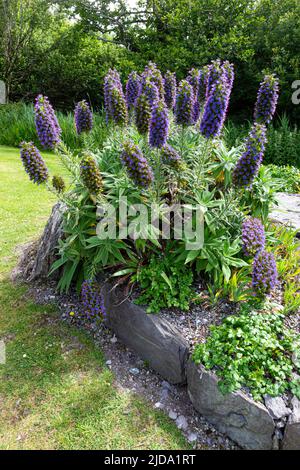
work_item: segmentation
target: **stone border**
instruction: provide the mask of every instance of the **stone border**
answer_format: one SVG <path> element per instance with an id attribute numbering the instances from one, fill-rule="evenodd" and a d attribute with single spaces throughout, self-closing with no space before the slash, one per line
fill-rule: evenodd
<path id="1" fill-rule="evenodd" d="M 189 346 L 178 330 L 165 319 L 158 315 L 150 315 L 142 308 L 125 299 L 115 287 L 107 283 L 102 287 L 102 292 L 107 315 L 107 325 L 125 345 L 132 349 L 159 374 L 170 383 L 184 385 L 187 380 L 188 395 L 195 409 L 211 423 L 217 430 L 226 435 L 243 448 L 253 450 L 289 449 L 300 450 L 300 401 L 294 397 L 288 407 L 282 397 L 273 398 L 265 396 L 265 404 L 256 402 L 245 393 L 241 391 L 234 392 L 223 395 L 218 388 L 218 378 L 214 373 L 205 369 L 202 365 L 198 366 L 189 359 Z"/>

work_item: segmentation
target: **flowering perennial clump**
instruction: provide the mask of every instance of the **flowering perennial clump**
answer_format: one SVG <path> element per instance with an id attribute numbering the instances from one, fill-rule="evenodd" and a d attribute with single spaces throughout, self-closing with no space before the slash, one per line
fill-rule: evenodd
<path id="1" fill-rule="evenodd" d="M 242 229 L 242 235 L 243 251 L 246 256 L 255 256 L 258 251 L 264 249 L 266 240 L 264 228 L 262 223 L 258 218 L 249 217 L 243 222 Z"/>
<path id="2" fill-rule="evenodd" d="M 30 180 L 39 185 L 47 181 L 48 177 L 48 170 L 44 161 L 39 151 L 32 142 L 22 142 L 20 146 L 21 146 L 21 151 L 20 155 L 24 168 L 30 179 Z"/>
<path id="3" fill-rule="evenodd" d="M 211 89 L 210 93 L 205 104 L 203 115 L 201 122 L 200 129 L 201 133 L 207 138 L 219 136 L 225 121 L 229 98 L 228 89 L 224 76 L 219 80 L 220 81 L 215 82 Z"/>
<path id="4" fill-rule="evenodd" d="M 105 319 L 106 315 L 106 312 L 103 298 L 99 284 L 94 281 L 87 280 L 82 283 L 81 292 L 82 315 L 88 318 L 88 319 L 92 319 L 96 318 Z"/>
<path id="5" fill-rule="evenodd" d="M 141 134 L 146 134 L 149 132 L 151 115 L 151 106 L 147 97 L 145 94 L 141 94 L 137 99 L 136 101 L 135 116 L 135 120 L 136 126 L 138 130 Z"/>
<path id="6" fill-rule="evenodd" d="M 126 85 L 126 98 L 127 106 L 129 110 L 133 108 L 134 108 L 136 100 L 140 92 L 141 86 L 141 79 L 139 75 L 138 75 L 136 71 L 133 71 L 129 76 Z"/>
<path id="7" fill-rule="evenodd" d="M 121 154 L 121 160 L 129 175 L 136 185 L 146 189 L 152 182 L 153 180 L 153 173 L 151 168 L 148 162 L 137 145 L 130 141 L 123 143 L 123 150 Z"/>
<path id="8" fill-rule="evenodd" d="M 262 295 L 270 293 L 277 283 L 278 274 L 277 271 L 276 262 L 273 254 L 264 250 L 260 250 L 256 255 L 254 259 L 253 265 L 252 278 L 252 286 L 258 295 Z"/>
<path id="9" fill-rule="evenodd" d="M 76 130 L 78 134 L 91 131 L 93 126 L 93 115 L 89 105 L 86 100 L 82 100 L 81 102 L 77 103 L 74 114 Z"/>
<path id="10" fill-rule="evenodd" d="M 99 169 L 94 158 L 90 154 L 85 154 L 81 160 L 80 169 L 81 178 L 84 184 L 89 191 L 93 194 L 98 195 L 102 190 L 103 184 L 101 174 Z"/>
<path id="11" fill-rule="evenodd" d="M 53 109 L 47 97 L 42 95 L 38 95 L 35 102 L 34 113 L 35 111 L 35 124 L 38 136 L 41 143 L 44 148 L 49 149 L 53 149 L 59 144 L 60 140 L 61 130 Z"/>
<path id="12" fill-rule="evenodd" d="M 149 143 L 152 147 L 162 147 L 166 144 L 168 136 L 169 130 L 169 124 L 168 111 L 163 101 L 159 101 L 154 103 L 152 110 L 151 118 L 150 122 Z"/>
<path id="13" fill-rule="evenodd" d="M 188 126 L 193 124 L 194 120 L 194 98 L 193 89 L 187 80 L 182 80 L 178 87 L 176 101 L 175 115 L 176 123 L 184 126 Z"/>
<path id="14" fill-rule="evenodd" d="M 258 93 L 254 116 L 256 122 L 265 124 L 269 124 L 273 118 L 278 100 L 279 92 L 279 83 L 278 78 L 274 75 L 267 75 L 261 83 Z"/>
<path id="15" fill-rule="evenodd" d="M 52 179 L 52 185 L 55 190 L 59 193 L 63 193 L 65 190 L 66 186 L 64 180 L 61 176 L 54 175 Z"/>
<path id="16" fill-rule="evenodd" d="M 178 165 L 181 159 L 181 158 L 177 151 L 172 147 L 168 144 L 166 144 L 162 149 L 162 160 L 164 163 L 176 166 Z"/>
<path id="17" fill-rule="evenodd" d="M 243 154 L 238 161 L 236 166 L 233 172 L 233 181 L 236 186 L 245 187 L 251 186 L 255 177 L 257 174 L 263 159 L 264 152 L 267 139 L 266 138 L 266 128 L 264 125 L 255 123 L 252 128 L 248 137 L 246 141 L 246 150 Z"/>
<path id="18" fill-rule="evenodd" d="M 176 86 L 177 88 L 176 79 L 176 74 L 169 71 L 167 71 L 164 77 L 164 81 L 165 99 L 166 104 L 169 109 L 174 109 L 176 101 Z"/>

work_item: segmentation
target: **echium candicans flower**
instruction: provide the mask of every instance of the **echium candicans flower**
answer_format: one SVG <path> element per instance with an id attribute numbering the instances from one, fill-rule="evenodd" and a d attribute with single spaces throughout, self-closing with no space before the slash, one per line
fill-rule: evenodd
<path id="1" fill-rule="evenodd" d="M 176 79 L 176 74 L 169 71 L 167 71 L 164 77 L 164 81 L 165 99 L 166 104 L 169 109 L 174 109 L 176 101 L 176 86 L 177 88 Z"/>
<path id="2" fill-rule="evenodd" d="M 215 137 L 219 135 L 223 127 L 225 120 L 226 116 L 226 112 L 228 105 L 228 91 L 226 82 L 223 76 L 219 81 L 215 82 L 207 99 L 204 109 L 200 127 L 200 131 L 206 138 Z"/>
<path id="3" fill-rule="evenodd" d="M 48 177 L 48 170 L 44 161 L 39 151 L 32 142 L 22 142 L 20 146 L 21 147 L 21 151 L 20 155 L 24 168 L 30 179 L 30 180 L 39 185 L 47 181 Z"/>
<path id="4" fill-rule="evenodd" d="M 153 83 L 149 77 L 143 82 L 142 87 L 142 93 L 148 98 L 151 108 L 153 107 L 153 104 L 159 100 L 159 94 L 157 86 Z"/>
<path id="5" fill-rule="evenodd" d="M 256 255 L 253 262 L 252 275 L 252 286 L 255 291 L 259 295 L 269 294 L 272 290 L 276 286 L 278 277 L 276 262 L 273 254 L 264 250 L 260 250 Z"/>
<path id="6" fill-rule="evenodd" d="M 96 281 L 86 280 L 82 283 L 81 292 L 81 314 L 89 319 L 99 318 L 103 320 L 106 316 L 106 309 L 105 309 L 103 297 L 101 293 L 101 287 Z"/>
<path id="7" fill-rule="evenodd" d="M 64 180 L 61 176 L 54 175 L 52 179 L 52 185 L 55 190 L 59 193 L 63 193 L 65 190 L 66 186 Z"/>
<path id="8" fill-rule="evenodd" d="M 238 161 L 233 171 L 233 181 L 235 186 L 244 187 L 250 187 L 259 170 L 263 157 L 267 140 L 266 137 L 266 127 L 262 124 L 255 123 L 252 128 L 246 140 L 246 149 Z"/>
<path id="9" fill-rule="evenodd" d="M 164 99 L 164 81 L 161 73 L 156 64 L 149 62 L 150 63 L 146 66 L 144 71 L 142 75 L 142 80 L 144 81 L 148 78 L 156 87 L 158 91 L 159 97 L 160 99 Z"/>
<path id="10" fill-rule="evenodd" d="M 116 70 L 112 69 L 111 68 L 105 77 L 104 82 L 104 100 L 106 115 L 106 120 L 107 122 L 114 117 L 112 115 L 111 103 L 113 91 L 115 89 L 119 90 L 120 94 L 124 99 L 124 96 L 121 82 L 119 74 Z"/>
<path id="11" fill-rule="evenodd" d="M 61 130 L 59 126 L 58 122 L 53 109 L 47 97 L 40 94 L 36 98 L 34 110 L 35 116 L 35 124 L 38 136 L 42 146 L 47 149 L 54 149 L 60 142 L 60 138 Z"/>
<path id="12" fill-rule="evenodd" d="M 195 97 L 198 96 L 199 82 L 200 71 L 198 69 L 194 68 L 190 70 L 188 76 L 187 75 L 187 80 L 190 84 L 192 86 L 194 95 Z"/>
<path id="13" fill-rule="evenodd" d="M 261 221 L 257 218 L 249 217 L 243 222 L 242 227 L 242 242 L 244 254 L 247 256 L 255 256 L 258 251 L 264 249 L 265 245 L 265 241 L 266 239 L 265 234 L 264 227 Z"/>
<path id="14" fill-rule="evenodd" d="M 123 150 L 121 154 L 121 160 L 123 164 L 126 169 L 129 176 L 134 182 L 138 186 L 145 188 L 149 187 L 153 180 L 154 179 L 152 170 L 148 162 L 137 145 L 130 141 L 123 143 Z"/>
<path id="15" fill-rule="evenodd" d="M 86 100 L 81 100 L 83 101 L 78 102 L 75 108 L 74 118 L 75 120 L 75 125 L 77 133 L 80 134 L 84 132 L 89 132 L 92 130 L 93 124 L 93 115 L 89 105 Z"/>
<path id="16" fill-rule="evenodd" d="M 194 96 L 192 87 L 187 80 L 182 80 L 179 84 L 177 91 L 176 103 L 175 114 L 176 123 L 184 126 L 188 126 L 194 124 L 194 117 L 193 113 L 194 107 Z"/>
<path id="17" fill-rule="evenodd" d="M 141 79 L 139 75 L 138 75 L 136 71 L 132 71 L 134 72 L 131 72 L 128 78 L 126 85 L 126 98 L 127 106 L 129 110 L 133 108 L 134 108 L 136 100 L 140 93 L 141 83 Z"/>
<path id="18" fill-rule="evenodd" d="M 169 130 L 169 124 L 168 111 L 166 106 L 164 102 L 161 100 L 154 103 L 152 110 L 150 123 L 149 142 L 150 146 L 155 147 L 163 147 L 166 143 L 168 138 Z"/>
<path id="19" fill-rule="evenodd" d="M 114 122 L 118 125 L 125 125 L 127 124 L 128 116 L 127 108 L 125 99 L 123 93 L 116 87 L 112 89 L 110 100 L 110 116 L 113 122 Z"/>
<path id="20" fill-rule="evenodd" d="M 205 102 L 206 98 L 207 90 L 207 83 L 209 71 L 209 66 L 204 66 L 199 72 L 199 77 L 198 96 L 198 101 L 200 104 L 200 106 L 203 106 Z"/>
<path id="21" fill-rule="evenodd" d="M 95 195 L 99 194 L 102 190 L 103 186 L 102 177 L 99 169 L 94 158 L 90 155 L 86 153 L 83 157 L 80 164 L 80 172 L 81 178 L 83 182 L 86 187 L 91 193 Z"/>
<path id="22" fill-rule="evenodd" d="M 226 77 L 226 79 L 228 86 L 228 92 L 231 93 L 233 86 L 235 76 L 234 73 L 234 65 L 229 62 L 230 61 L 225 61 L 223 64 L 223 70 Z"/>
<path id="23" fill-rule="evenodd" d="M 141 94 L 137 99 L 136 101 L 135 114 L 135 120 L 136 126 L 138 130 L 141 134 L 146 134 L 149 132 L 151 115 L 151 106 L 147 97 L 145 94 Z"/>
<path id="24" fill-rule="evenodd" d="M 167 144 L 161 149 L 162 155 L 162 159 L 163 163 L 176 166 L 180 163 L 181 159 L 181 158 L 177 151 L 172 147 L 168 144 Z"/>
<path id="25" fill-rule="evenodd" d="M 268 124 L 270 123 L 273 117 L 276 110 L 276 106 L 278 101 L 279 91 L 279 83 L 278 78 L 274 75 L 267 75 L 261 83 L 258 93 L 254 116 L 255 121 L 259 123 Z"/>
<path id="26" fill-rule="evenodd" d="M 215 84 L 220 82 L 220 81 L 224 75 L 224 69 L 220 60 L 218 59 L 214 61 L 208 66 L 207 82 L 206 87 L 206 99 L 208 99 L 213 90 L 213 88 Z"/>

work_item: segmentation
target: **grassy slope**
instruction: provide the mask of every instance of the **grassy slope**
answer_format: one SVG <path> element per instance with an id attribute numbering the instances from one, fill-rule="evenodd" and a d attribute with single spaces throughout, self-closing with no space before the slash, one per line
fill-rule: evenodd
<path id="1" fill-rule="evenodd" d="M 117 391 L 113 385 L 113 376 L 105 366 L 102 354 L 86 335 L 62 324 L 53 308 L 36 305 L 28 296 L 26 287 L 13 285 L 9 280 L 9 271 L 17 261 L 15 246 L 30 240 L 40 232 L 49 214 L 54 200 L 44 188 L 39 188 L 30 183 L 21 167 L 17 150 L 0 147 L 0 339 L 5 339 L 7 359 L 6 365 L 0 365 L 0 449 L 184 449 L 189 447 L 172 422 L 159 411 L 154 411 L 144 401 L 133 395 Z M 53 155 L 49 154 L 44 156 L 51 171 L 60 172 L 59 164 Z"/>

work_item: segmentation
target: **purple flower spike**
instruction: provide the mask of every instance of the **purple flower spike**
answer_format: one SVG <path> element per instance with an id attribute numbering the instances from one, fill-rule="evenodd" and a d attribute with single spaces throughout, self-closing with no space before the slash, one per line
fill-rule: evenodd
<path id="1" fill-rule="evenodd" d="M 150 78 L 147 78 L 143 84 L 142 87 L 142 92 L 147 98 L 150 104 L 151 108 L 152 108 L 155 102 L 159 101 L 159 92 L 157 86 L 152 82 Z"/>
<path id="2" fill-rule="evenodd" d="M 130 110 L 135 107 L 135 104 L 136 100 L 140 93 L 141 85 L 141 79 L 139 75 L 138 75 L 136 71 L 133 71 L 129 76 L 126 85 L 126 100 L 128 109 Z"/>
<path id="3" fill-rule="evenodd" d="M 259 170 L 263 158 L 265 147 L 267 141 L 266 136 L 266 128 L 263 124 L 254 124 L 246 141 L 246 150 L 243 154 L 238 161 L 236 166 L 233 172 L 233 181 L 235 186 L 244 187 L 249 187 L 252 185 L 253 181 Z"/>
<path id="4" fill-rule="evenodd" d="M 176 100 L 176 90 L 177 86 L 176 81 L 176 74 L 169 71 L 167 71 L 164 77 L 165 100 L 167 107 L 172 110 L 175 106 Z"/>
<path id="5" fill-rule="evenodd" d="M 35 102 L 34 113 L 35 111 L 35 124 L 38 136 L 42 146 L 46 149 L 54 149 L 60 142 L 61 129 L 60 128 L 56 117 L 53 109 L 47 97 L 42 95 L 38 95 Z"/>
<path id="6" fill-rule="evenodd" d="M 145 69 L 142 75 L 142 83 L 143 83 L 148 79 L 155 85 L 158 91 L 159 97 L 159 99 L 164 99 L 164 83 L 162 75 L 156 64 L 155 64 L 151 62 L 145 67 Z"/>
<path id="7" fill-rule="evenodd" d="M 101 289 L 98 283 L 90 280 L 87 280 L 82 283 L 81 292 L 81 312 L 83 316 L 89 319 L 93 319 L 98 318 L 102 319 L 102 320 L 106 318 L 106 312 L 103 297 L 101 293 Z"/>
<path id="8" fill-rule="evenodd" d="M 166 144 L 169 132 L 169 126 L 168 111 L 163 101 L 159 101 L 154 103 L 151 116 L 150 125 L 149 142 L 150 146 L 155 147 L 162 147 Z"/>
<path id="9" fill-rule="evenodd" d="M 226 82 L 223 76 L 219 81 L 215 82 L 212 88 L 209 96 L 205 104 L 204 110 L 201 122 L 200 129 L 201 133 L 207 138 L 214 137 L 218 136 L 220 134 L 224 124 L 226 116 L 226 112 L 228 105 L 228 90 Z"/>
<path id="10" fill-rule="evenodd" d="M 116 123 L 118 125 L 126 125 L 128 120 L 127 106 L 126 105 L 125 99 L 123 94 L 118 88 L 114 88 L 111 93 L 110 108 L 112 121 Z"/>
<path id="11" fill-rule="evenodd" d="M 44 161 L 40 153 L 37 149 L 32 142 L 22 142 L 21 145 L 21 155 L 20 153 L 21 158 L 24 168 L 30 179 L 30 180 L 39 185 L 47 181 L 48 177 L 48 170 Z"/>
<path id="12" fill-rule="evenodd" d="M 141 134 L 148 134 L 150 126 L 151 112 L 151 107 L 148 99 L 146 95 L 142 94 L 136 99 L 135 118 L 136 126 L 138 130 Z"/>
<path id="13" fill-rule="evenodd" d="M 224 75 L 224 69 L 220 60 L 219 59 L 214 61 L 208 66 L 207 72 L 208 71 L 207 75 L 206 88 L 206 98 L 207 100 L 210 96 L 213 90 L 214 86 L 221 81 Z"/>
<path id="14" fill-rule="evenodd" d="M 121 156 L 121 160 L 128 173 L 129 177 L 133 180 L 136 185 L 147 189 L 154 179 L 152 170 L 147 160 L 143 155 L 140 149 L 133 142 L 129 141 L 124 143 L 122 152 Z"/>
<path id="15" fill-rule="evenodd" d="M 200 106 L 203 106 L 206 100 L 207 90 L 207 83 L 209 72 L 209 68 L 210 67 L 206 66 L 200 70 L 199 75 L 198 97 L 198 100 L 200 104 Z"/>
<path id="16" fill-rule="evenodd" d="M 97 195 L 102 191 L 103 185 L 101 173 L 97 165 L 95 160 L 92 156 L 87 153 L 83 157 L 81 161 L 80 168 L 81 179 L 88 190 L 93 194 Z"/>
<path id="17" fill-rule="evenodd" d="M 256 293 L 260 295 L 269 294 L 272 290 L 276 286 L 278 277 L 276 262 L 273 254 L 268 252 L 264 250 L 260 250 L 256 255 L 253 262 L 252 281 L 252 286 Z"/>
<path id="18" fill-rule="evenodd" d="M 178 87 L 176 100 L 176 104 L 175 115 L 176 123 L 184 126 L 188 126 L 194 124 L 194 96 L 192 87 L 187 80 L 182 80 Z"/>
<path id="19" fill-rule="evenodd" d="M 194 95 L 195 97 L 198 96 L 199 87 L 199 83 L 200 71 L 197 69 L 194 68 L 190 70 L 188 76 L 187 75 L 187 80 L 190 84 L 192 86 Z"/>
<path id="20" fill-rule="evenodd" d="M 172 147 L 170 145 L 166 144 L 162 149 L 162 159 L 163 163 L 168 164 L 172 166 L 178 166 L 181 160 L 181 158 L 177 151 Z"/>
<path id="21" fill-rule="evenodd" d="M 75 120 L 75 124 L 77 133 L 80 134 L 84 132 L 89 132 L 92 130 L 93 124 L 93 115 L 89 105 L 86 100 L 83 100 L 76 105 L 74 116 Z"/>
<path id="22" fill-rule="evenodd" d="M 278 78 L 274 75 L 267 75 L 261 83 L 258 93 L 254 116 L 255 121 L 259 123 L 268 124 L 270 123 L 275 113 L 279 95 L 279 83 Z"/>
<path id="23" fill-rule="evenodd" d="M 127 122 L 127 109 L 124 95 L 121 82 L 120 77 L 117 71 L 110 69 L 104 80 L 104 99 L 106 115 L 106 121 L 108 122 L 111 120 L 119 124 L 119 119 L 121 124 L 125 119 Z"/>
<path id="24" fill-rule="evenodd" d="M 243 222 L 242 229 L 242 233 L 243 251 L 246 256 L 255 256 L 258 251 L 264 249 L 265 245 L 265 234 L 264 227 L 262 223 L 259 219 L 250 217 Z"/>

